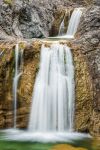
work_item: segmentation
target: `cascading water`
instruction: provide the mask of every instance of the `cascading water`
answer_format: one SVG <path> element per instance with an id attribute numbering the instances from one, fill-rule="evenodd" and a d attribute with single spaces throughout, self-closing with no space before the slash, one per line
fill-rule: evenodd
<path id="1" fill-rule="evenodd" d="M 0 55 L 1 57 L 4 52 L 4 50 L 0 52 Z"/>
<path id="2" fill-rule="evenodd" d="M 76 139 L 80 139 L 90 137 L 89 135 L 82 134 L 80 133 L 72 132 L 74 123 L 73 124 L 74 116 L 74 101 L 75 97 L 74 70 L 72 55 L 69 47 L 65 45 L 59 44 L 59 42 L 56 42 L 56 44 L 52 44 L 51 47 L 47 47 L 43 45 L 42 44 L 41 53 L 40 69 L 36 79 L 32 101 L 31 113 L 30 114 L 28 130 L 26 131 L 18 130 L 10 131 L 12 130 L 8 131 L 7 132 L 6 136 L 4 136 L 5 139 L 22 141 L 47 142 L 69 142 Z M 21 72 L 22 69 L 19 64 L 19 61 L 21 65 L 23 62 L 22 57 L 23 59 L 23 51 L 20 56 L 19 50 L 19 46 L 20 45 L 16 44 L 15 55 L 15 73 L 13 85 L 14 105 L 14 128 L 16 128 L 16 119 L 17 97 L 17 89 L 19 77 L 20 77 L 22 73 Z M 71 17 L 70 22 L 68 28 L 67 35 L 57 37 L 64 38 L 72 38 L 76 32 L 80 19 L 82 13 L 82 9 L 80 8 L 76 8 L 78 9 L 75 9 Z M 63 24 L 62 22 L 62 26 L 63 28 Z M 19 58 L 21 58 L 21 62 L 20 60 Z"/>
<path id="3" fill-rule="evenodd" d="M 20 53 L 19 48 L 19 44 L 16 44 L 15 51 L 15 73 L 13 83 L 13 92 L 14 106 L 14 128 L 16 128 L 16 123 L 17 109 L 17 91 L 18 83 L 19 79 L 22 74 L 21 69 L 22 59 L 23 55 L 22 57 L 23 53 L 23 49 Z"/>
<path id="4" fill-rule="evenodd" d="M 77 30 L 80 20 L 82 13 L 82 9 L 84 8 L 75 8 L 71 16 L 68 27 L 66 35 L 60 36 L 63 38 L 74 38 L 74 36 Z M 62 24 L 63 23 L 62 21 L 60 28 L 60 30 L 63 30 L 61 28 L 63 27 Z M 62 35 L 62 34 L 61 33 L 61 35 Z"/>
<path id="5" fill-rule="evenodd" d="M 60 35 L 58 36 L 64 35 L 65 31 L 64 18 L 63 21 L 62 21 L 60 26 L 58 35 Z"/>
<path id="6" fill-rule="evenodd" d="M 74 103 L 74 70 L 72 57 L 71 53 L 70 48 L 65 45 L 64 45 L 57 43 L 56 44 L 52 44 L 51 47 L 46 47 L 42 44 L 41 52 L 41 56 L 40 69 L 36 79 L 34 90 L 34 94 L 33 95 L 31 112 L 29 124 L 29 129 L 32 133 L 32 131 L 37 132 L 43 132 L 43 131 L 47 132 L 51 132 L 58 131 L 56 132 L 72 131 L 73 127 Z"/>
<path id="7" fill-rule="evenodd" d="M 67 36 L 71 37 L 75 37 L 74 36 L 77 30 L 80 20 L 80 18 L 82 14 L 82 8 L 75 8 L 75 9 L 72 14 L 69 24 L 67 32 Z"/>

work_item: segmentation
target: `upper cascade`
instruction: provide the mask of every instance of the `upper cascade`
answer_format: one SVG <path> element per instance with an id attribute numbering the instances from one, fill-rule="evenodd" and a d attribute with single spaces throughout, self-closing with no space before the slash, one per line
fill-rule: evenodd
<path id="1" fill-rule="evenodd" d="M 68 27 L 67 32 L 64 36 L 64 33 L 62 33 L 63 29 L 61 28 L 64 28 L 64 19 L 62 22 L 60 26 L 59 35 L 59 37 L 66 38 L 70 38 L 68 39 L 73 38 L 74 38 L 74 36 L 77 31 L 77 30 L 80 20 L 82 13 L 83 8 L 75 8 L 71 16 Z"/>

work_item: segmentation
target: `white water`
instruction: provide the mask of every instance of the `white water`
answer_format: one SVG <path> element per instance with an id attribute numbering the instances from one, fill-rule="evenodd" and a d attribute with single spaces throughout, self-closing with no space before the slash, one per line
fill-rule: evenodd
<path id="1" fill-rule="evenodd" d="M 74 38 L 74 36 L 77 31 L 78 26 L 80 21 L 81 15 L 82 17 L 82 12 L 83 8 L 75 8 L 71 16 L 68 27 L 66 35 L 60 36 L 57 37 L 62 38 L 60 37 L 65 38 L 70 38 L 68 39 Z M 62 22 L 60 27 L 60 31 L 64 30 L 61 28 L 65 28 L 61 25 L 64 23 Z M 61 33 L 61 35 L 62 35 L 62 34 Z"/>
<path id="2" fill-rule="evenodd" d="M 63 21 L 62 21 L 60 26 L 58 35 L 60 35 L 58 36 L 64 35 L 65 31 L 64 18 Z"/>
<path id="3" fill-rule="evenodd" d="M 4 52 L 4 50 L 0 52 L 0 55 L 1 57 Z"/>
<path id="4" fill-rule="evenodd" d="M 82 8 L 75 8 L 75 9 L 72 14 L 69 24 L 67 32 L 68 37 L 69 36 L 73 36 L 73 38 L 77 30 L 80 20 L 80 18 L 82 14 Z"/>
<path id="5" fill-rule="evenodd" d="M 41 52 L 40 69 L 36 79 L 32 101 L 32 105 L 30 117 L 29 126 L 29 130 L 32 132 L 52 132 L 56 131 L 59 132 L 72 131 L 73 129 L 73 125 L 74 105 L 74 70 L 71 52 L 69 47 L 66 47 L 68 46 L 57 43 L 53 44 L 52 44 L 50 48 L 43 45 L 42 44 Z"/>
<path id="6" fill-rule="evenodd" d="M 13 92 L 14 106 L 14 128 L 16 128 L 16 120 L 17 116 L 16 118 L 17 114 L 17 91 L 18 83 L 19 79 L 22 74 L 19 64 L 20 66 L 22 62 L 22 51 L 20 54 L 19 48 L 19 44 L 16 44 L 15 51 L 15 74 L 13 82 Z"/>
<path id="7" fill-rule="evenodd" d="M 45 133 L 39 132 L 35 132 L 35 133 L 19 130 L 3 130 L 5 131 L 0 131 L 1 132 L 5 133 L 7 134 L 2 134 L 2 139 L 15 141 L 29 141 L 36 142 L 47 143 L 51 142 L 49 143 L 63 142 L 67 142 L 72 143 L 77 140 L 80 140 L 86 138 L 90 138 L 92 137 L 88 134 L 73 132 L 52 132 L 54 133 L 48 132 L 43 132 Z"/>

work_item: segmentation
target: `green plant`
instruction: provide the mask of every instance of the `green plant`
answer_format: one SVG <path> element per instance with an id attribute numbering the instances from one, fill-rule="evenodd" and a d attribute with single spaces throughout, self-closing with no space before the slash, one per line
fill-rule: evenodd
<path id="1" fill-rule="evenodd" d="M 4 0 L 5 3 L 11 5 L 12 5 L 13 0 Z"/>

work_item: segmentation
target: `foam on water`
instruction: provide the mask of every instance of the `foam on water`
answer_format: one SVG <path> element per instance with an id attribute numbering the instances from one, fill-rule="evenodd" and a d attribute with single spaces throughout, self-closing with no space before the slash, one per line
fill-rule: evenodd
<path id="1" fill-rule="evenodd" d="M 9 141 L 11 140 L 12 141 L 29 141 L 34 142 L 49 143 L 64 142 L 70 142 L 70 143 L 74 141 L 75 140 L 80 140 L 86 138 L 91 138 L 91 136 L 87 134 L 85 134 L 74 132 L 66 132 L 68 133 L 62 132 L 43 132 L 45 133 L 41 132 L 34 132 L 34 133 L 27 131 L 13 129 L 9 129 L 1 132 L 5 133 L 2 137 L 2 139 Z"/>

